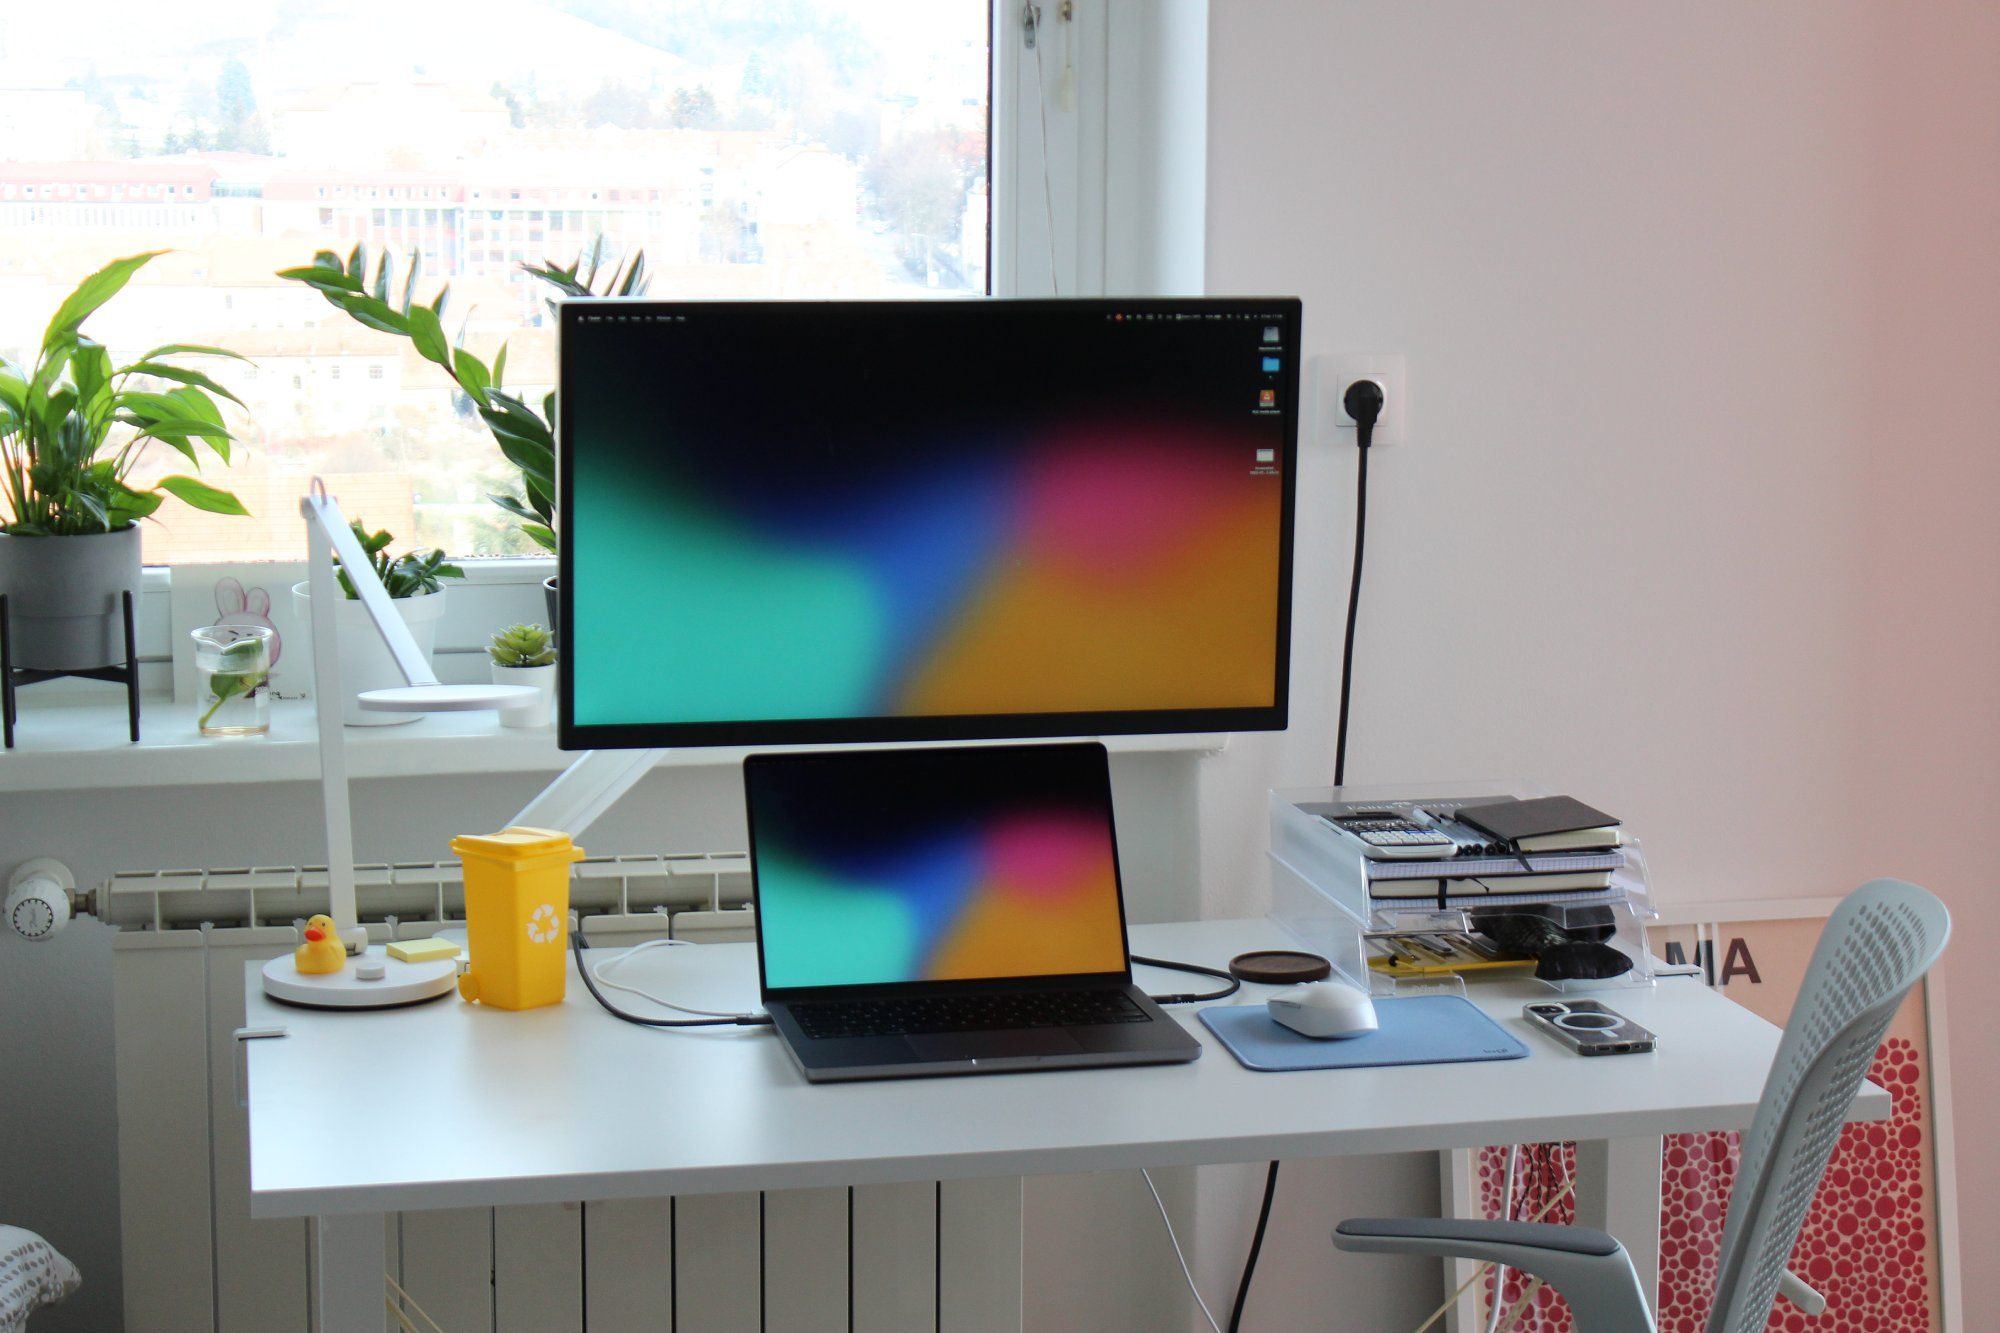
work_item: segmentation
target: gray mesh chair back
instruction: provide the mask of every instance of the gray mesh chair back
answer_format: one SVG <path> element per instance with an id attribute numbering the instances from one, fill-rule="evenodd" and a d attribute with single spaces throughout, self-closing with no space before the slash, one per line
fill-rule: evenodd
<path id="1" fill-rule="evenodd" d="M 1781 1279 L 1850 1107 L 1890 1022 L 1907 994 L 1941 955 L 1951 926 L 1945 906 L 1921 888 L 1890 878 L 1868 882 L 1845 898 L 1829 919 L 1817 945 L 1781 1041 L 1753 1125 L 1742 1141 L 1742 1159 L 1721 1248 L 1715 1305 L 1707 1325 L 1708 1333 L 1762 1333 Z"/>

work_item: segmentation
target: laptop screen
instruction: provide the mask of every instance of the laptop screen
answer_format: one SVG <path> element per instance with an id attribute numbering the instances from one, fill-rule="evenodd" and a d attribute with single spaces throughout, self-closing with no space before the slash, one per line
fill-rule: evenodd
<path id="1" fill-rule="evenodd" d="M 1095 743 L 751 756 L 744 765 L 762 980 L 767 990 L 1083 975 L 1128 975 L 1128 966 L 1106 751 Z"/>

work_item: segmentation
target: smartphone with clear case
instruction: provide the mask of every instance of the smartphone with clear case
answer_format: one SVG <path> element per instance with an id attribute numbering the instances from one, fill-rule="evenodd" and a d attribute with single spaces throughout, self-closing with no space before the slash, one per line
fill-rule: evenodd
<path id="1" fill-rule="evenodd" d="M 1599 1002 L 1587 1000 L 1531 1002 L 1522 1009 L 1524 1018 L 1579 1055 L 1596 1056 L 1653 1051 L 1656 1047 L 1656 1035 Z"/>

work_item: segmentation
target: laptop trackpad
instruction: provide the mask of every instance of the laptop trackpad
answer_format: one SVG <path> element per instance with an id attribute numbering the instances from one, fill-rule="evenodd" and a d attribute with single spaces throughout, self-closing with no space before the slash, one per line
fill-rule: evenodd
<path id="1" fill-rule="evenodd" d="M 912 1034 L 906 1038 L 922 1060 L 937 1060 L 1027 1058 L 1082 1053 L 1083 1046 L 1065 1030 L 1057 1028 L 1012 1031 Z"/>

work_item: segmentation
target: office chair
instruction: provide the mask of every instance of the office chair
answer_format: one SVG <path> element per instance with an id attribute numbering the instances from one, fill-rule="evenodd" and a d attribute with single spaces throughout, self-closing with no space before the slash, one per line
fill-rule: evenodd
<path id="1" fill-rule="evenodd" d="M 1811 1315 L 1825 1303 L 1785 1268 L 1851 1105 L 1888 1025 L 1904 998 L 1941 955 L 1951 929 L 1947 909 L 1927 891 L 1902 881 L 1878 878 L 1854 891 L 1836 907 L 1817 943 L 1742 1152 L 1721 1249 L 1716 1294 L 1706 1333 L 1762 1333 L 1779 1289 Z M 1438 1255 L 1491 1261 L 1540 1278 L 1566 1297 L 1580 1333 L 1654 1333 L 1656 1325 L 1629 1255 L 1617 1238 L 1599 1230 L 1553 1224 L 1451 1219 L 1350 1219 L 1335 1229 L 1334 1244 L 1344 1251 Z"/>

